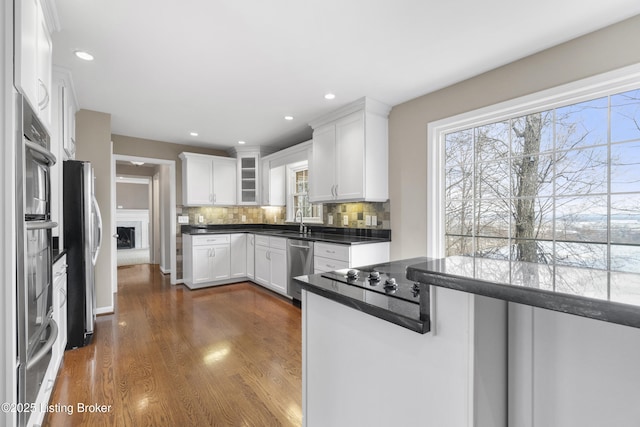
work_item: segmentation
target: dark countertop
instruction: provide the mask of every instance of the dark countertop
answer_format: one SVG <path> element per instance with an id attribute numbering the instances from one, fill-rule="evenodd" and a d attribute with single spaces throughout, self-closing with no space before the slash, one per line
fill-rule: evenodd
<path id="1" fill-rule="evenodd" d="M 205 227 L 183 226 L 181 230 L 183 234 L 197 235 L 208 234 L 251 233 L 294 239 L 351 245 L 385 242 L 391 242 L 391 230 L 369 229 L 330 228 L 317 226 L 312 227 L 312 232 L 305 234 L 298 233 L 298 226 L 288 225 L 281 226 L 256 224 L 256 225 L 234 225 L 210 225 Z"/>
<path id="2" fill-rule="evenodd" d="M 419 333 L 424 334 L 430 330 L 430 319 L 421 320 L 420 313 L 420 304 L 395 297 L 391 295 L 387 295 L 344 283 L 339 281 L 324 277 L 320 274 L 297 276 L 294 280 L 300 284 L 303 289 L 370 315 L 390 322 Z M 358 267 L 365 270 L 374 267 L 384 270 L 399 269 L 405 270 L 408 266 L 427 260 L 427 258 L 414 258 L 405 260 L 376 264 L 372 266 Z M 428 304 L 428 290 L 426 286 L 424 295 Z"/>
<path id="3" fill-rule="evenodd" d="M 617 324 L 640 328 L 640 274 L 591 269 L 557 265 L 551 265 L 457 256 L 433 260 L 426 260 L 407 267 L 407 279 L 430 285 L 442 287 L 551 310 L 585 317 Z"/>

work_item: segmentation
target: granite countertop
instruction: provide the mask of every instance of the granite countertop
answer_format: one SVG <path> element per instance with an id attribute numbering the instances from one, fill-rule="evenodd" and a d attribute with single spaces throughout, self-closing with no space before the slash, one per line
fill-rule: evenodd
<path id="1" fill-rule="evenodd" d="M 370 315 L 390 322 L 419 333 L 424 334 L 430 331 L 430 321 L 428 317 L 421 319 L 420 312 L 420 303 L 416 301 L 409 301 L 394 296 L 372 291 L 325 277 L 321 274 L 295 276 L 294 280 L 300 284 L 303 289 Z M 373 268 L 387 271 L 400 269 L 405 270 L 408 266 L 427 260 L 427 258 L 413 258 L 405 260 L 377 264 L 358 268 L 366 271 Z M 421 291 L 421 296 L 428 307 L 428 287 L 425 286 Z"/>
<path id="2" fill-rule="evenodd" d="M 640 274 L 592 269 L 558 265 L 551 265 L 458 256 L 434 260 L 426 260 L 407 267 L 407 279 L 430 285 L 448 288 L 522 304 L 614 323 L 640 328 Z"/>
<path id="3" fill-rule="evenodd" d="M 205 227 L 182 226 L 182 234 L 198 235 L 240 233 L 251 233 L 302 240 L 352 245 L 385 242 L 391 242 L 390 230 L 368 229 L 350 229 L 317 227 L 313 227 L 313 231 L 306 234 L 302 234 L 298 232 L 298 226 L 294 226 L 236 225 L 212 225 Z"/>

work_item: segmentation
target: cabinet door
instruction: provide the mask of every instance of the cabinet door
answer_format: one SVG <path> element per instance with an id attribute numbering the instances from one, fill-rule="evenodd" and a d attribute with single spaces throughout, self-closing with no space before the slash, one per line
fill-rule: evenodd
<path id="1" fill-rule="evenodd" d="M 255 235 L 251 234 L 247 234 L 246 251 L 246 269 L 248 278 L 253 279 L 254 277 L 255 267 L 254 263 L 255 255 Z"/>
<path id="2" fill-rule="evenodd" d="M 37 53 L 38 25 L 38 10 L 40 7 L 37 0 L 24 0 L 14 2 L 16 7 L 15 52 L 15 83 L 34 108 L 38 105 L 38 91 L 37 82 L 38 76 Z"/>
<path id="3" fill-rule="evenodd" d="M 191 157 L 184 161 L 182 166 L 185 168 L 183 175 L 185 179 L 183 183 L 183 205 L 197 206 L 210 205 L 213 203 L 213 189 L 212 185 L 213 169 L 213 164 L 211 159 L 195 157 Z"/>
<path id="4" fill-rule="evenodd" d="M 285 181 L 286 177 L 285 166 L 283 165 L 271 169 L 269 175 L 270 177 L 269 182 L 269 186 L 270 196 L 269 198 L 271 206 L 286 206 L 286 189 Z"/>
<path id="5" fill-rule="evenodd" d="M 260 175 L 261 173 L 261 204 L 266 206 L 270 205 L 270 164 L 269 160 L 263 160 L 261 166 Z"/>
<path id="6" fill-rule="evenodd" d="M 211 276 L 212 280 L 222 280 L 230 278 L 230 244 L 224 245 L 216 245 L 211 247 Z"/>
<path id="7" fill-rule="evenodd" d="M 213 162 L 213 203 L 217 205 L 236 205 L 236 159 L 215 159 Z"/>
<path id="8" fill-rule="evenodd" d="M 231 262 L 231 269 L 230 273 L 231 277 L 243 277 L 247 276 L 247 235 L 243 233 L 239 234 L 231 234 L 231 256 L 230 254 Z"/>
<path id="9" fill-rule="evenodd" d="M 238 190 L 237 194 L 238 198 L 238 204 L 245 205 L 254 205 L 258 204 L 259 198 L 259 159 L 259 155 L 246 155 L 238 158 L 238 163 L 237 168 L 238 172 L 237 176 L 238 182 Z"/>
<path id="10" fill-rule="evenodd" d="M 364 113 L 358 112 L 350 115 L 336 122 L 336 184 L 335 191 L 337 200 L 345 200 L 360 199 L 364 198 L 364 170 L 365 148 Z M 378 159 L 382 162 L 387 162 L 389 159 Z"/>
<path id="11" fill-rule="evenodd" d="M 313 150 L 311 160 L 309 167 L 309 197 L 311 202 L 330 201 L 334 199 L 335 173 L 336 168 L 335 159 L 336 154 L 335 149 L 336 136 L 335 131 L 335 125 L 327 125 L 314 130 L 312 146 Z"/>
<path id="12" fill-rule="evenodd" d="M 255 280 L 256 282 L 264 285 L 268 285 L 270 281 L 270 267 L 269 252 L 269 248 L 264 246 L 255 246 Z"/>
<path id="13" fill-rule="evenodd" d="M 192 252 L 193 256 L 192 263 L 192 283 L 195 284 L 208 282 L 212 280 L 211 253 L 212 246 L 194 246 Z"/>
<path id="14" fill-rule="evenodd" d="M 270 249 L 270 261 L 271 265 L 270 280 L 270 285 L 276 290 L 284 294 L 287 294 L 288 281 L 287 278 L 287 272 L 286 251 L 281 249 Z"/>
<path id="15" fill-rule="evenodd" d="M 38 90 L 38 114 L 42 121 L 49 126 L 51 123 L 52 101 L 52 55 L 53 51 L 51 35 L 47 27 L 42 9 L 38 6 L 37 37 L 37 64 L 38 76 L 37 80 Z"/>

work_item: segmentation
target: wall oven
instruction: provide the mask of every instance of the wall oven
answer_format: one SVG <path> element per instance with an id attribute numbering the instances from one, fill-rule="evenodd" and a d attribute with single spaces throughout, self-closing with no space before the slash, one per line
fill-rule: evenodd
<path id="1" fill-rule="evenodd" d="M 58 225 L 51 221 L 50 208 L 50 167 L 57 161 L 50 151 L 50 140 L 45 128 L 38 120 L 28 104 L 22 97 L 18 97 L 18 141 L 18 163 L 16 184 L 17 206 L 16 224 L 17 234 L 17 277 L 18 373 L 18 403 L 34 403 L 50 363 L 52 355 L 52 349 L 58 332 L 56 323 L 52 320 L 52 229 Z M 18 417 L 18 426 L 26 425 L 29 413 L 21 412 Z"/>

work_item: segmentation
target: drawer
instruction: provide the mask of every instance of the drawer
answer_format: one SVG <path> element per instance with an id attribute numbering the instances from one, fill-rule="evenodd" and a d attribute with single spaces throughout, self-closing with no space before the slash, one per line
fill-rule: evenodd
<path id="1" fill-rule="evenodd" d="M 281 249 L 286 250 L 287 239 L 286 238 L 274 237 L 270 237 L 269 240 L 269 244 L 270 248 L 275 249 Z"/>
<path id="2" fill-rule="evenodd" d="M 210 245 L 230 243 L 230 234 L 213 234 L 211 235 L 197 236 L 193 236 L 192 241 L 192 245 L 195 246 Z"/>
<path id="3" fill-rule="evenodd" d="M 260 235 L 255 235 L 255 245 L 264 246 L 269 246 L 269 238 L 268 236 Z"/>
<path id="4" fill-rule="evenodd" d="M 325 272 L 349 268 L 349 263 L 345 261 L 337 260 L 329 258 L 317 256 L 314 256 L 314 270 L 317 272 Z"/>
<path id="5" fill-rule="evenodd" d="M 320 242 L 316 242 L 314 246 L 314 254 L 321 257 L 344 261 L 348 264 L 350 260 L 350 245 L 339 245 L 331 244 Z"/>

